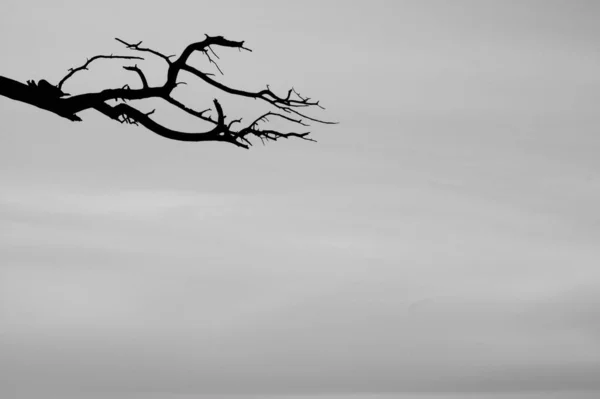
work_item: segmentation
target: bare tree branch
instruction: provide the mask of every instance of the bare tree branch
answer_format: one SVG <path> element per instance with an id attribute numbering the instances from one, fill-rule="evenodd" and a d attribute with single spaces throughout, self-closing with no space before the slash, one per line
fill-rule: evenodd
<path id="1" fill-rule="evenodd" d="M 94 61 L 100 59 L 122 59 L 133 60 L 131 59 L 144 60 L 140 57 L 130 56 L 118 56 L 112 55 L 98 55 L 91 58 L 87 60 L 85 64 L 79 67 L 75 68 L 70 68 L 68 74 L 59 81 L 57 87 L 62 90 L 62 87 L 66 80 L 73 76 L 77 72 L 83 70 L 87 70 L 89 65 Z"/>
<path id="2" fill-rule="evenodd" d="M 82 66 L 70 69 L 68 74 L 55 87 L 42 79 L 37 83 L 29 81 L 28 85 L 0 76 L 0 95 L 39 107 L 73 121 L 79 121 L 78 113 L 88 109 L 93 109 L 114 120 L 127 124 L 140 125 L 165 138 L 182 141 L 217 141 L 230 143 L 242 148 L 249 148 L 252 144 L 248 137 L 253 136 L 259 138 L 262 142 L 275 141 L 281 138 L 298 138 L 309 141 L 314 141 L 307 132 L 283 132 L 273 129 L 262 129 L 259 125 L 269 122 L 269 118 L 276 118 L 305 127 L 311 122 L 327 124 L 335 123 L 316 118 L 305 113 L 305 109 L 322 108 L 319 103 L 301 95 L 292 87 L 285 96 L 277 95 L 269 88 L 254 92 L 233 88 L 211 78 L 209 74 L 187 64 L 189 57 L 195 52 L 203 53 L 222 75 L 222 70 L 216 62 L 219 58 L 212 46 L 216 46 L 251 51 L 244 46 L 244 41 L 232 41 L 220 36 L 206 36 L 204 40 L 188 45 L 177 59 L 172 62 L 173 55 L 168 56 L 151 48 L 141 47 L 142 42 L 130 43 L 118 38 L 115 39 L 132 51 L 147 52 L 159 57 L 168 63 L 166 82 L 161 86 L 150 86 L 145 74 L 138 65 L 123 66 L 123 69 L 136 73 L 142 82 L 142 89 L 133 89 L 126 85 L 120 88 L 109 88 L 93 93 L 84 93 L 68 97 L 61 90 L 64 83 L 78 71 L 87 70 L 90 63 L 98 59 L 111 59 L 144 60 L 140 57 L 134 56 L 97 55 L 91 58 Z M 248 125 L 233 131 L 233 126 L 242 122 L 241 118 L 233 119 L 227 122 L 222 106 L 217 99 L 213 100 L 214 109 L 195 110 L 172 97 L 171 92 L 180 84 L 186 84 L 177 80 L 180 71 L 187 72 L 216 88 L 231 95 L 262 100 L 273 107 L 276 111 L 267 111 L 255 119 Z M 210 130 L 199 132 L 183 132 L 171 129 L 160 124 L 151 118 L 155 110 L 145 113 L 125 102 L 142 99 L 158 98 L 212 126 Z M 109 105 L 110 100 L 122 101 L 115 105 Z M 209 111 L 214 111 L 213 116 L 209 115 Z"/>
<path id="3" fill-rule="evenodd" d="M 139 47 L 142 43 L 142 41 L 139 42 L 135 44 L 132 44 L 128 43 L 121 39 L 117 38 L 114 39 L 116 40 L 123 44 L 129 49 L 138 51 L 143 52 L 149 52 L 163 59 L 169 64 L 171 64 L 170 58 L 175 57 L 175 55 L 171 55 L 167 56 L 155 50 L 147 48 L 143 48 Z"/>
<path id="4" fill-rule="evenodd" d="M 169 96 L 165 98 L 165 100 L 180 109 L 191 115 L 208 122 L 215 124 L 218 123 L 208 116 L 204 116 L 205 113 L 210 111 L 211 109 L 209 108 L 199 112 L 192 109 L 175 99 Z"/>
<path id="5" fill-rule="evenodd" d="M 123 66 L 123 69 L 135 72 L 138 74 L 142 82 L 143 88 L 145 89 L 149 87 L 148 84 L 147 80 L 142 70 L 136 65 L 132 66 Z"/>

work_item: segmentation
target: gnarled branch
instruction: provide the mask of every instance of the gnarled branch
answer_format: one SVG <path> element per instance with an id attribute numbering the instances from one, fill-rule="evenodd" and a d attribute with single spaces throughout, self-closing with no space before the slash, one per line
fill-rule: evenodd
<path id="1" fill-rule="evenodd" d="M 124 123 L 140 125 L 157 134 L 169 139 L 183 141 L 218 141 L 230 143 L 243 148 L 248 148 L 252 145 L 249 136 L 258 137 L 262 142 L 294 137 L 310 141 L 315 141 L 308 137 L 309 132 L 283 132 L 267 128 L 263 129 L 259 126 L 268 121 L 272 117 L 305 127 L 311 122 L 330 124 L 334 123 L 307 115 L 304 110 L 308 108 L 322 108 L 319 103 L 301 95 L 292 87 L 285 96 L 277 95 L 269 88 L 253 92 L 230 87 L 212 78 L 209 74 L 187 64 L 189 58 L 195 51 L 205 54 L 209 61 L 223 74 L 215 59 L 219 59 L 212 46 L 234 48 L 251 51 L 245 47 L 243 41 L 232 41 L 220 36 L 206 36 L 204 40 L 188 45 L 177 59 L 171 60 L 175 55 L 167 55 L 149 48 L 141 47 L 142 41 L 131 44 L 119 38 L 115 39 L 131 50 L 139 52 L 148 52 L 165 60 L 168 65 L 166 81 L 162 86 L 150 86 L 145 74 L 138 65 L 123 66 L 124 69 L 136 73 L 142 82 L 142 89 L 133 89 L 126 85 L 121 88 L 109 88 L 99 92 L 78 94 L 71 96 L 62 92 L 62 85 L 77 72 L 88 69 L 90 62 L 100 59 L 144 60 L 141 56 L 97 55 L 87 60 L 82 66 L 69 69 L 68 74 L 59 81 L 58 85 L 54 86 L 42 80 L 37 84 L 30 80 L 28 85 L 0 76 L 0 94 L 12 99 L 30 104 L 54 113 L 73 121 L 81 121 L 77 114 L 88 109 L 93 109 L 114 120 Z M 232 95 L 262 100 L 276 109 L 262 114 L 245 127 L 235 130 L 232 126 L 243 126 L 241 117 L 227 121 L 222 107 L 216 98 L 213 102 L 216 119 L 207 114 L 211 109 L 196 111 L 172 97 L 171 93 L 181 82 L 176 81 L 181 70 L 190 73 L 210 85 Z M 182 132 L 171 129 L 160 124 L 151 118 L 154 110 L 146 114 L 125 101 L 158 98 L 212 126 L 209 130 L 201 132 Z M 111 100 L 118 101 L 116 105 L 108 104 Z"/>

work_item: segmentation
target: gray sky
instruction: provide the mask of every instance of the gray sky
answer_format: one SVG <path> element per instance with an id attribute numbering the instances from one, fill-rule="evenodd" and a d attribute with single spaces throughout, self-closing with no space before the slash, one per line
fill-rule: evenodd
<path id="1" fill-rule="evenodd" d="M 171 142 L 141 128 L 119 125 L 91 111 L 82 114 L 84 123 L 72 123 L 27 105 L 0 98 L 0 392 L 12 395 L 27 392 L 121 395 L 137 393 L 322 393 L 326 392 L 598 390 L 600 370 L 600 118 L 600 3 L 591 1 L 306 1 L 183 1 L 153 2 L 4 0 L 0 18 L 0 74 L 23 81 L 44 78 L 54 82 L 93 54 L 126 54 L 114 36 L 174 54 L 207 33 L 245 41 L 253 53 L 219 50 L 225 82 L 246 89 L 293 87 L 323 103 L 328 110 L 314 115 L 341 121 L 337 126 L 313 126 L 315 142 L 285 141 L 243 150 L 227 144 Z M 99 62 L 64 85 L 72 94 L 136 81 L 118 62 Z M 199 110 L 218 96 L 229 115 L 254 116 L 266 108 L 222 94 L 190 79 L 177 95 Z M 156 118 L 175 127 L 194 130 L 195 122 L 160 104 L 147 102 L 141 109 L 157 108 Z M 160 84 L 163 66 L 150 58 L 144 65 L 152 82 Z M 200 56 L 192 62 L 211 68 Z"/>

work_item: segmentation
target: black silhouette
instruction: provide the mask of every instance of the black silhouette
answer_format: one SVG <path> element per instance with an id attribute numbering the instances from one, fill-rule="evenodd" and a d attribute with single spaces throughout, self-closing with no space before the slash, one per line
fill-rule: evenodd
<path id="1" fill-rule="evenodd" d="M 70 95 L 65 93 L 59 88 L 57 86 L 50 84 L 47 80 L 41 79 L 37 84 L 32 80 L 26 81 L 30 87 L 36 87 L 39 91 L 40 95 L 44 96 L 55 97 L 61 97 Z"/>
<path id="2" fill-rule="evenodd" d="M 206 36 L 205 40 L 188 45 L 179 57 L 172 61 L 173 55 L 167 56 L 153 49 L 140 47 L 142 42 L 132 44 L 116 38 L 130 50 L 149 53 L 163 59 L 168 65 L 166 81 L 162 86 L 150 86 L 142 69 L 136 65 L 123 66 L 124 69 L 136 73 L 141 81 L 141 88 L 133 89 L 126 85 L 121 88 L 109 88 L 99 92 L 78 94 L 72 96 L 63 92 L 62 87 L 69 78 L 79 71 L 86 70 L 93 61 L 100 59 L 143 60 L 140 56 L 98 55 L 91 58 L 82 66 L 69 69 L 68 74 L 62 78 L 58 84 L 54 85 L 43 79 L 36 83 L 32 80 L 27 81 L 27 85 L 9 78 L 0 76 L 0 95 L 35 106 L 73 121 L 82 121 L 77 113 L 89 109 L 94 109 L 108 117 L 123 123 L 141 125 L 153 132 L 169 139 L 184 141 L 220 141 L 230 143 L 243 148 L 250 148 L 249 136 L 259 137 L 262 142 L 293 137 L 314 141 L 308 137 L 309 132 L 282 132 L 258 127 L 270 117 L 283 119 L 295 125 L 308 126 L 309 121 L 327 124 L 333 123 L 311 117 L 304 113 L 304 108 L 315 107 L 322 108 L 319 103 L 301 95 L 292 87 L 285 96 L 280 96 L 271 91 L 268 85 L 265 89 L 255 92 L 245 91 L 230 87 L 214 79 L 213 74 L 204 72 L 187 64 L 188 58 L 195 52 L 203 53 L 222 75 L 221 69 L 215 60 L 219 58 L 211 46 L 219 46 L 252 51 L 244 46 L 244 41 L 232 41 L 220 36 Z M 211 108 L 198 112 L 172 97 L 171 93 L 176 86 L 185 82 L 177 82 L 179 71 L 184 71 L 229 94 L 265 101 L 274 109 L 261 115 L 244 127 L 241 119 L 233 119 L 228 121 L 218 100 L 213 99 L 215 116 Z M 173 130 L 158 123 L 150 117 L 155 110 L 145 113 L 130 105 L 127 101 L 159 97 L 181 110 L 212 125 L 212 129 L 204 132 L 189 133 Z M 115 105 L 108 104 L 110 100 L 117 101 Z M 243 127 L 233 129 L 236 124 Z"/>

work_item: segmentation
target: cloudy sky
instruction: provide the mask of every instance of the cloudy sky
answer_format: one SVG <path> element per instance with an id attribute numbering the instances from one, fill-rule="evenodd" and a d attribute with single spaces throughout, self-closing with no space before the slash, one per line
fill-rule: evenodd
<path id="1" fill-rule="evenodd" d="M 245 42 L 254 52 L 219 51 L 224 82 L 247 90 L 294 87 L 327 107 L 313 115 L 342 122 L 337 126 L 313 126 L 315 143 L 289 140 L 243 150 L 224 143 L 173 143 L 139 127 L 120 125 L 92 111 L 82 113 L 83 123 L 73 123 L 27 105 L 0 98 L 0 391 L 1 397 L 55 397 L 150 398 L 193 397 L 197 394 L 309 394 L 418 391 L 555 392 L 600 390 L 600 135 L 600 3 L 592 1 L 168 1 L 3 1 L 0 17 L 0 74 L 20 81 L 45 78 L 53 83 L 94 54 L 129 54 L 113 37 L 144 44 L 166 53 L 177 53 L 207 33 Z M 137 83 L 121 62 L 100 61 L 65 83 L 65 91 L 76 93 Z M 199 110 L 218 97 L 229 115 L 252 117 L 265 110 L 253 101 L 240 101 L 188 77 L 176 95 Z M 163 104 L 150 102 L 139 105 L 170 126 L 193 131 L 199 125 Z M 152 83 L 161 84 L 164 67 L 152 58 L 143 64 Z M 199 56 L 191 61 L 209 72 L 211 66 Z"/>

